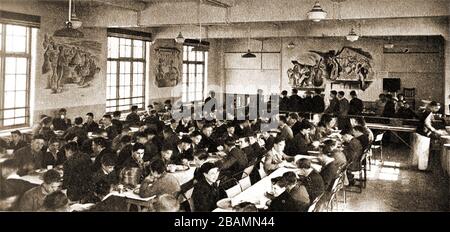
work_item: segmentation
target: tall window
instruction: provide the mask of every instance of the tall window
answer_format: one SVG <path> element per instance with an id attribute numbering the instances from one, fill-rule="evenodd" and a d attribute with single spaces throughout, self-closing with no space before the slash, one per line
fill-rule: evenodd
<path id="1" fill-rule="evenodd" d="M 106 111 L 111 112 L 118 110 L 123 111 L 129 111 L 132 105 L 137 105 L 140 109 L 144 109 L 145 83 L 146 51 L 146 42 L 141 40 L 108 36 L 107 78 Z"/>
<path id="2" fill-rule="evenodd" d="M 207 75 L 207 68 L 208 52 L 202 51 L 191 51 L 195 47 L 190 45 L 183 45 L 183 66 L 182 89 L 182 102 L 202 101 L 204 98 L 205 86 Z"/>
<path id="3" fill-rule="evenodd" d="M 28 126 L 30 119 L 30 86 L 31 70 L 32 46 L 32 38 L 35 39 L 37 31 L 38 30 L 30 27 L 6 24 L 0 24 L 0 100 L 0 129 L 6 129 L 18 127 Z"/>

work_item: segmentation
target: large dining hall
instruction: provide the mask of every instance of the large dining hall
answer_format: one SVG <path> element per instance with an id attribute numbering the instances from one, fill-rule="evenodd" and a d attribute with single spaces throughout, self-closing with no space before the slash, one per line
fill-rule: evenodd
<path id="1" fill-rule="evenodd" d="M 0 211 L 27 212 L 192 212 L 230 213 L 247 212 L 448 212 L 450 208 L 450 0 L 93 0 L 0 0 Z"/>

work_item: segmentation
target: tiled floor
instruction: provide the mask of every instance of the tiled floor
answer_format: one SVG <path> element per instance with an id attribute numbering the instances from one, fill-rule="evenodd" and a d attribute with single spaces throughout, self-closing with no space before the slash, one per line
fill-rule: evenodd
<path id="1" fill-rule="evenodd" d="M 431 157 L 430 166 L 428 171 L 420 171 L 410 165 L 411 161 L 410 151 L 407 147 L 400 144 L 392 144 L 387 146 L 383 146 L 383 156 L 385 163 L 381 166 L 379 160 L 380 157 L 378 152 L 373 153 L 377 164 L 371 166 L 371 171 L 368 172 L 368 177 L 367 186 L 361 193 L 347 192 L 347 203 L 345 206 L 340 202 L 338 211 L 363 212 L 385 212 L 440 211 L 449 211 L 449 187 L 448 180 L 440 167 L 439 156 Z"/>

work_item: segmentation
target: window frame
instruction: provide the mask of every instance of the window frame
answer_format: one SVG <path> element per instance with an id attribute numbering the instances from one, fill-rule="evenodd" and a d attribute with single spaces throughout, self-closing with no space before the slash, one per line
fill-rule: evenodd
<path id="1" fill-rule="evenodd" d="M 195 55 L 195 60 L 189 60 L 191 51 L 196 45 L 188 43 L 184 43 L 183 46 L 183 53 L 187 51 L 189 53 L 183 55 L 182 80 L 182 94 L 181 98 L 183 103 L 199 102 L 203 102 L 205 96 L 206 88 L 208 57 L 208 51 L 194 51 Z M 201 65 L 203 67 L 202 74 L 201 82 L 201 86 L 202 86 L 200 91 L 197 90 L 198 81 L 197 76 L 197 67 Z M 191 92 L 189 88 L 191 82 L 194 86 L 194 100 L 189 98 Z M 193 74 L 189 72 L 189 68 L 190 64 L 194 66 L 194 72 L 193 77 L 189 76 Z M 198 100 L 196 97 L 197 92 L 201 92 L 201 96 Z M 200 62 L 197 56 L 198 56 L 199 52 L 203 57 Z M 186 64 L 186 73 L 184 71 L 184 67 Z M 190 81 L 190 78 L 194 78 L 194 81 Z M 186 74 L 186 81 L 184 79 Z"/>
<path id="2" fill-rule="evenodd" d="M 5 22 L 7 23 L 0 23 L 0 29 L 1 35 L 0 42 L 0 92 L 3 94 L 0 94 L 0 131 L 7 130 L 16 128 L 29 127 L 31 124 L 31 89 L 32 69 L 33 54 L 33 43 L 33 27 L 29 26 Z M 16 88 L 13 90 L 8 90 L 15 93 L 18 91 L 25 91 L 25 107 L 15 107 L 16 102 L 14 102 L 14 107 L 10 108 L 5 108 L 6 80 L 6 58 L 27 58 L 26 64 L 27 64 L 25 75 L 25 90 L 17 90 Z M 6 41 L 7 33 L 6 31 L 7 25 L 26 27 L 26 43 L 25 52 L 7 52 L 6 47 Z M 13 111 L 24 108 L 25 112 L 24 116 L 16 117 L 14 112 L 14 117 L 5 119 L 4 116 L 6 110 L 13 110 Z M 15 120 L 24 118 L 24 123 L 16 124 L 9 125 L 5 126 L 5 120 L 11 119 Z"/>
<path id="3" fill-rule="evenodd" d="M 116 62 L 115 72 L 116 84 L 115 88 L 116 94 L 116 98 L 109 98 L 106 95 L 105 102 L 105 108 L 107 113 L 110 113 L 119 110 L 124 113 L 131 112 L 131 106 L 137 105 L 133 103 L 133 99 L 142 99 L 142 103 L 136 103 L 139 104 L 143 104 L 137 109 L 141 110 L 145 109 L 146 82 L 147 74 L 147 65 L 148 59 L 146 49 L 147 51 L 148 42 L 145 40 L 134 38 L 130 38 L 125 35 L 124 36 L 114 35 L 107 35 L 108 45 L 108 51 L 109 49 L 109 39 L 114 38 L 118 39 L 117 56 L 116 58 L 111 58 L 108 52 L 107 57 L 107 66 L 109 67 L 109 62 Z M 130 66 L 130 70 L 128 74 L 130 75 L 130 82 L 124 85 L 120 85 L 120 81 L 121 71 L 120 67 L 122 62 L 128 62 Z M 142 74 L 142 94 L 138 96 L 133 96 L 134 83 L 135 79 L 135 74 Z M 131 40 L 130 49 L 130 57 L 121 57 L 121 49 L 120 40 L 123 39 L 127 39 Z M 142 58 L 134 58 L 134 44 L 136 40 L 142 42 Z M 125 86 L 129 86 L 130 90 L 129 97 L 120 97 L 120 88 Z M 143 73 L 134 73 L 134 65 L 140 63 L 141 63 L 143 67 Z M 110 87 L 109 83 L 109 71 L 107 68 L 106 73 L 107 77 L 106 86 L 107 92 Z M 120 105 L 122 104 L 118 103 L 122 100 L 129 100 L 129 105 L 128 103 Z M 108 106 L 107 103 L 109 101 L 116 104 Z M 120 108 L 126 106 L 130 106 L 126 109 L 120 110 Z"/>

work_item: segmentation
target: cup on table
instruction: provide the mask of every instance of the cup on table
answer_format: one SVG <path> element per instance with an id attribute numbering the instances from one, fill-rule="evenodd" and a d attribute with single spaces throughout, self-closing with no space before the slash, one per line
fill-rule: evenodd
<path id="1" fill-rule="evenodd" d="M 14 149 L 7 149 L 6 152 L 7 155 L 12 155 L 14 153 Z"/>
<path id="2" fill-rule="evenodd" d="M 47 165 L 47 170 L 49 170 L 53 169 L 53 165 Z"/>
<path id="3" fill-rule="evenodd" d="M 177 167 L 174 165 L 169 165 L 168 167 L 170 172 L 172 172 L 172 173 L 176 171 Z"/>
<path id="4" fill-rule="evenodd" d="M 87 133 L 88 137 L 92 137 L 93 133 L 94 132 L 88 132 L 88 135 Z"/>
<path id="5" fill-rule="evenodd" d="M 124 185 L 120 184 L 118 186 L 117 184 L 117 189 L 119 193 L 122 193 L 124 190 Z"/>

